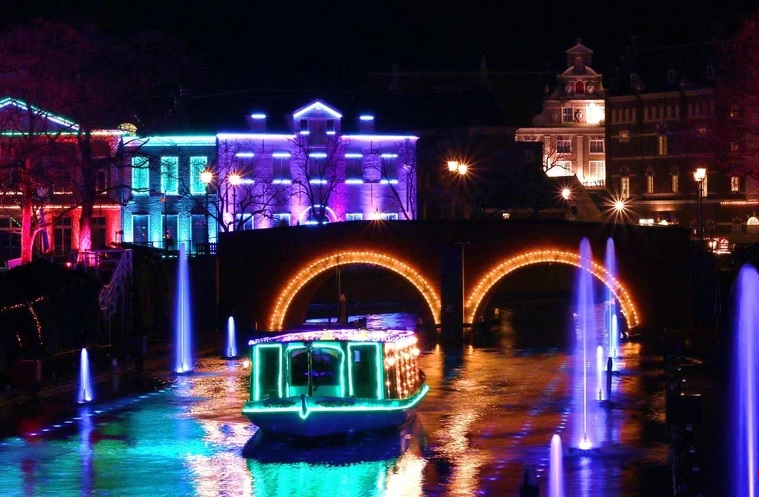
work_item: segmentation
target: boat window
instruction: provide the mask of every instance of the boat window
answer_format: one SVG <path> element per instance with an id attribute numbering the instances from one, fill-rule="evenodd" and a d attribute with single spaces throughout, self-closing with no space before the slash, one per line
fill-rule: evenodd
<path id="1" fill-rule="evenodd" d="M 363 398 L 380 398 L 378 371 L 377 356 L 377 344 L 364 344 L 352 346 L 351 375 L 351 379 L 352 383 L 351 388 L 352 396 Z"/>
<path id="2" fill-rule="evenodd" d="M 312 376 L 314 386 L 330 386 L 339 384 L 339 353 L 336 349 L 320 348 L 314 348 L 312 351 Z"/>
<path id="3" fill-rule="evenodd" d="M 256 371 L 257 385 L 251 385 L 251 388 L 258 387 L 257 398 L 275 398 L 281 396 L 279 379 L 280 373 L 280 348 L 263 348 L 257 349 L 257 357 Z"/>
<path id="4" fill-rule="evenodd" d="M 308 356 L 307 349 L 300 349 L 291 351 L 290 356 L 290 370 L 291 368 L 290 383 L 293 386 L 308 386 Z"/>

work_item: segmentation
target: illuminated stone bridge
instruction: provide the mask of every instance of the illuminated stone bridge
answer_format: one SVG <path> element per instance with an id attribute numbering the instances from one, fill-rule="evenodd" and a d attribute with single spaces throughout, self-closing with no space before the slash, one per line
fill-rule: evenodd
<path id="1" fill-rule="evenodd" d="M 335 268 L 355 264 L 371 264 L 395 273 L 413 285 L 429 310 L 428 320 L 444 329 L 465 327 L 479 320 L 492 293 L 499 283 L 520 267 L 538 264 L 561 264 L 586 269 L 616 295 L 626 324 L 643 332 L 667 327 L 680 328 L 690 325 L 689 233 L 684 229 L 556 221 L 511 221 L 459 221 L 455 222 L 387 221 L 344 222 L 325 225 L 266 229 L 221 234 L 217 254 L 219 289 L 218 322 L 230 315 L 235 317 L 238 329 L 279 331 L 302 323 L 309 303 L 319 283 L 334 275 Z M 614 240 L 617 267 L 615 277 L 604 264 L 604 255 L 609 237 Z M 582 238 L 589 239 L 593 260 L 583 261 L 579 251 Z"/>

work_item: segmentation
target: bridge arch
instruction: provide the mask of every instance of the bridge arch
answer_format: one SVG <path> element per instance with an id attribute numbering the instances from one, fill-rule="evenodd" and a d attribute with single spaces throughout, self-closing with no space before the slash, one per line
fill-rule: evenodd
<path id="1" fill-rule="evenodd" d="M 474 322 L 480 304 L 491 288 L 505 276 L 515 270 L 528 265 L 553 262 L 567 264 L 584 269 L 581 254 L 562 249 L 543 249 L 524 252 L 503 261 L 495 266 L 485 274 L 475 286 L 465 302 L 465 321 L 470 323 Z M 607 271 L 604 266 L 591 260 L 587 270 L 595 277 L 608 287 L 615 296 L 620 305 L 621 311 L 626 319 L 629 328 L 634 328 L 640 324 L 640 318 L 634 301 L 630 293 L 622 282 Z"/>
<path id="2" fill-rule="evenodd" d="M 279 292 L 272 312 L 268 320 L 270 330 L 282 330 L 286 314 L 295 295 L 313 278 L 322 273 L 338 266 L 350 264 L 371 264 L 383 267 L 394 272 L 408 280 L 422 295 L 427 304 L 436 323 L 440 322 L 440 311 L 441 305 L 439 295 L 422 274 L 411 266 L 401 261 L 396 257 L 377 252 L 367 251 L 352 251 L 335 253 L 322 258 L 308 265 L 292 276 Z"/>

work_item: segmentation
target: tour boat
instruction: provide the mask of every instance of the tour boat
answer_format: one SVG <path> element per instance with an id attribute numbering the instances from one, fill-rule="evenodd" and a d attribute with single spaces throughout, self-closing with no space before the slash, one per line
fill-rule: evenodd
<path id="1" fill-rule="evenodd" d="M 416 408 L 429 390 L 423 372 L 419 369 L 417 339 L 413 331 L 395 330 L 340 329 L 288 333 L 249 341 L 251 365 L 249 400 L 244 404 L 243 413 L 264 434 L 270 433 L 303 437 L 314 437 L 347 434 L 402 426 L 414 417 Z"/>

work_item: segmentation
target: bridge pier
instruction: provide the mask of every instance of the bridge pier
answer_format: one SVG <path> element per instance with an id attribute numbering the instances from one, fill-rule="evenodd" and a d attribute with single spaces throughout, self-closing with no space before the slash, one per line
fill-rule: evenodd
<path id="1" fill-rule="evenodd" d="M 464 342 L 464 258 L 463 245 L 459 243 L 449 243 L 444 245 L 441 250 L 441 310 L 440 314 L 441 320 L 441 335 L 442 345 L 449 346 L 461 346 Z"/>

